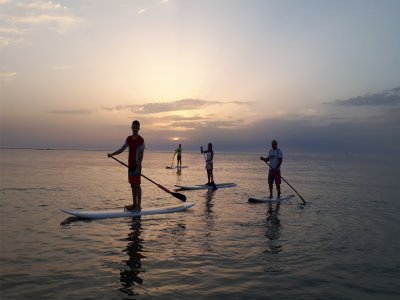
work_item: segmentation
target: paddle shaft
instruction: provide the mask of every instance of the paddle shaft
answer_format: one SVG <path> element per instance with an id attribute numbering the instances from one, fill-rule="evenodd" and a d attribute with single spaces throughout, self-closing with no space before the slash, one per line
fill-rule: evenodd
<path id="1" fill-rule="evenodd" d="M 176 151 L 173 156 L 171 164 L 171 169 L 173 167 L 174 157 L 175 159 Z"/>
<path id="2" fill-rule="evenodd" d="M 306 204 L 306 202 L 302 196 L 298 193 L 294 187 L 290 184 L 281 176 L 281 178 L 284 182 L 285 180 L 285 183 L 289 185 L 289 188 L 290 186 L 295 193 L 296 191 L 296 194 L 300 197 L 303 202 L 303 204 Z M 272 169 L 271 165 L 267 162 L 264 160 L 267 165 Z"/>
<path id="3" fill-rule="evenodd" d="M 157 183 L 151 179 L 146 176 L 142 174 L 139 174 L 143 177 L 159 187 L 161 189 L 170 194 L 176 198 L 182 201 L 186 201 L 186 196 L 182 194 L 169 191 L 168 189 L 161 185 Z M 121 164 L 129 168 L 129 166 L 125 163 L 112 156 L 109 156 Z"/>

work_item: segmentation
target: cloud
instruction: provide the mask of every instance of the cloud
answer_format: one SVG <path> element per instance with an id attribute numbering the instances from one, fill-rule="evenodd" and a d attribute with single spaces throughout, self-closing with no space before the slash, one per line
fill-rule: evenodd
<path id="1" fill-rule="evenodd" d="M 250 101 L 229 101 L 231 102 L 226 102 L 229 103 L 240 105 L 247 106 L 254 104 L 254 102 Z"/>
<path id="2" fill-rule="evenodd" d="M 241 118 L 233 118 L 221 120 L 220 116 L 210 114 L 189 120 L 181 117 L 164 116 L 164 127 L 158 126 L 147 129 L 148 137 L 151 141 L 152 149 L 162 150 L 165 145 L 164 140 L 160 138 L 160 129 L 164 129 L 162 134 L 164 137 L 167 129 L 171 136 L 178 135 L 185 141 L 185 149 L 196 150 L 200 144 L 213 141 L 216 151 L 232 151 L 262 153 L 268 150 L 271 139 L 277 139 L 285 153 L 338 153 L 367 154 L 380 156 L 389 155 L 396 155 L 400 150 L 400 134 L 396 128 L 400 128 L 400 107 L 395 100 L 390 109 L 370 112 L 350 110 L 346 108 L 349 112 L 344 115 L 340 108 L 337 114 L 330 108 L 325 115 L 313 109 L 306 109 L 295 116 L 286 117 L 266 118 L 249 123 L 244 122 Z M 374 99 L 386 99 L 399 94 L 400 88 L 395 88 L 383 93 L 376 93 Z M 365 95 L 366 100 L 371 95 Z"/>
<path id="3" fill-rule="evenodd" d="M 139 105 L 120 105 L 113 107 L 103 107 L 95 109 L 85 109 L 55 110 L 47 111 L 47 113 L 61 115 L 75 115 L 75 116 L 92 114 L 98 112 L 104 111 L 109 112 L 114 112 L 119 111 L 128 118 L 139 118 L 141 122 L 148 124 L 148 128 L 151 128 L 164 131 L 185 131 L 202 130 L 206 128 L 233 129 L 241 126 L 245 123 L 243 119 L 230 115 L 223 116 L 212 109 L 203 110 L 211 105 L 228 105 L 233 103 L 237 105 L 250 105 L 247 103 L 238 101 L 234 102 L 211 101 L 194 99 L 184 99 L 178 101 L 159 103 L 151 103 Z M 198 109 L 203 109 L 201 112 L 194 111 Z M 187 111 L 182 115 L 179 111 Z M 193 112 L 188 114 L 191 109 Z M 136 115 L 132 117 L 132 113 Z"/>
<path id="4" fill-rule="evenodd" d="M 70 70 L 71 68 L 71 66 L 65 65 L 61 65 L 59 66 L 55 66 L 54 65 L 53 70 L 57 71 L 58 70 Z"/>
<path id="5" fill-rule="evenodd" d="M 211 122 L 205 127 L 201 127 L 187 135 L 186 147 L 196 149 L 199 143 L 213 142 L 217 151 L 233 151 L 262 153 L 268 150 L 271 139 L 277 139 L 281 148 L 286 152 L 297 153 L 345 153 L 372 154 L 380 156 L 388 154 L 395 155 L 400 151 L 400 137 L 398 132 L 392 128 L 400 128 L 400 110 L 389 115 L 383 115 L 372 120 L 367 119 L 354 121 L 350 120 L 326 123 L 313 120 L 266 119 L 255 122 L 249 126 L 230 128 L 224 128 Z"/>
<path id="6" fill-rule="evenodd" d="M 181 121 L 202 121 L 208 119 L 208 118 L 198 115 L 193 116 L 189 117 L 185 117 L 178 115 L 171 115 L 173 116 L 168 116 L 168 119 L 178 122 Z"/>
<path id="7" fill-rule="evenodd" d="M 211 114 L 204 116 L 197 115 L 191 116 L 170 115 L 158 116 L 150 116 L 140 117 L 139 119 L 142 124 L 147 124 L 147 128 L 151 128 L 159 132 L 162 131 L 187 131 L 206 130 L 208 129 L 213 130 L 216 128 L 229 128 L 233 129 L 238 127 L 245 122 L 240 119 L 231 118 L 227 120 L 218 120 L 215 115 Z"/>
<path id="8" fill-rule="evenodd" d="M 48 111 L 48 113 L 62 115 L 87 115 L 92 113 L 96 110 L 84 109 L 79 109 L 77 110 L 58 110 Z"/>
<path id="9" fill-rule="evenodd" d="M 16 4 L 17 6 L 18 7 L 28 9 L 48 10 L 56 10 L 66 8 L 60 4 L 56 3 L 54 3 L 51 1 L 35 1 L 28 3 L 24 3 L 20 2 Z"/>
<path id="10" fill-rule="evenodd" d="M 203 108 L 215 104 L 219 103 L 215 101 L 210 101 L 194 99 L 184 99 L 179 101 L 160 103 L 150 103 L 142 105 L 134 105 L 130 107 L 132 112 L 145 114 L 154 113 L 167 112 L 174 111 L 193 110 Z"/>
<path id="11" fill-rule="evenodd" d="M 8 22 L 13 24 L 17 24 L 21 26 L 27 25 L 30 26 L 49 25 L 48 29 L 54 29 L 60 32 L 64 32 L 71 27 L 84 21 L 80 18 L 71 15 L 47 14 L 37 14 L 35 15 L 13 16 L 7 16 Z"/>
<path id="12" fill-rule="evenodd" d="M 236 101 L 234 102 L 230 102 L 212 101 L 196 99 L 184 99 L 171 102 L 155 103 L 150 103 L 138 105 L 121 105 L 113 107 L 103 107 L 104 110 L 128 110 L 135 113 L 142 114 L 152 114 L 157 113 L 178 111 L 193 110 L 204 108 L 213 105 L 223 105 L 228 103 L 232 103 L 240 105 L 249 105 L 249 103 Z"/>
<path id="13" fill-rule="evenodd" d="M 232 105 L 251 105 L 251 102 L 231 102 L 211 101 L 195 99 L 185 99 L 164 103 L 154 103 L 139 105 L 128 105 L 105 109 L 110 110 L 118 109 L 123 110 L 127 119 L 124 129 L 128 128 L 132 116 L 131 111 L 141 121 L 143 134 L 148 144 L 150 150 L 165 150 L 169 145 L 169 137 L 178 136 L 184 141 L 186 150 L 197 150 L 200 145 L 211 141 L 215 146 L 216 151 L 232 151 L 262 153 L 268 150 L 271 139 L 277 139 L 284 153 L 341 153 L 383 155 L 396 155 L 400 150 L 400 135 L 397 130 L 400 126 L 400 106 L 391 106 L 390 110 L 374 111 L 372 115 L 367 113 L 354 114 L 353 109 L 348 115 L 340 114 L 340 118 L 330 109 L 327 114 L 319 114 L 314 110 L 310 109 L 302 111 L 300 115 L 283 118 L 267 118 L 249 123 L 244 120 L 240 114 L 227 115 L 223 117 L 211 106 L 228 104 Z M 92 113 L 97 110 L 79 109 L 81 110 L 56 110 L 49 113 L 63 115 L 83 115 Z M 186 110 L 202 108 L 201 112 L 186 113 L 181 114 L 178 110 Z M 395 94 L 399 92 L 399 87 L 381 94 Z M 111 131 L 116 129 L 105 129 Z M 165 114 L 156 114 L 160 112 Z"/>
<path id="14" fill-rule="evenodd" d="M 11 27 L 0 27 L 0 49 L 3 48 L 10 46 L 15 45 L 21 44 L 24 40 L 23 41 L 23 36 L 27 31 L 27 30 L 13 26 L 9 26 Z"/>
<path id="15" fill-rule="evenodd" d="M 9 34 L 22 35 L 27 31 L 25 30 L 21 30 L 20 28 L 12 27 L 1 27 L 0 29 L 0 33 L 5 34 Z"/>
<path id="16" fill-rule="evenodd" d="M 4 48 L 9 46 L 13 46 L 23 44 L 27 35 L 32 32 L 45 29 L 50 30 L 54 30 L 60 33 L 66 32 L 71 28 L 76 26 L 84 22 L 84 19 L 76 16 L 66 7 L 58 3 L 50 1 L 14 2 L 12 1 L 1 1 L 0 4 L 2 8 L 2 14 L 0 14 L 0 48 Z"/>
<path id="17" fill-rule="evenodd" d="M 186 151 L 198 151 L 198 147 L 212 141 L 217 152 L 242 152 L 265 153 L 269 148 L 271 139 L 277 139 L 285 155 L 290 155 L 294 153 L 338 153 L 344 156 L 346 152 L 352 154 L 365 154 L 378 156 L 393 155 L 397 156 L 400 151 L 400 135 L 398 131 L 400 127 L 400 105 L 384 111 L 376 112 L 372 118 L 368 115 L 360 116 L 356 118 L 352 116 L 337 118 L 333 116 L 323 115 L 311 118 L 307 117 L 299 118 L 267 118 L 255 121 L 249 124 L 243 121 L 240 116 L 228 118 L 222 120 L 218 114 L 197 114 L 188 116 L 171 113 L 164 115 L 143 114 L 138 117 L 142 125 L 142 133 L 149 150 L 165 150 L 173 146 L 170 137 L 179 136 L 184 143 Z M 99 122 L 94 123 L 97 129 L 95 133 L 89 131 L 80 135 L 70 135 L 68 142 L 83 148 L 111 147 L 115 137 L 128 131 L 132 118 L 127 113 L 126 123 L 113 126 Z M 101 111 L 88 109 L 76 110 L 55 110 L 47 112 L 52 114 L 70 116 L 82 116 Z M 26 141 L 21 134 L 16 136 L 9 131 L 4 137 L 5 145 L 18 145 L 18 140 Z M 44 140 L 43 130 L 37 129 L 37 124 L 32 124 L 33 135 L 29 135 L 33 142 L 42 141 L 46 144 Z M 102 140 L 89 140 L 98 132 L 102 132 Z M 46 131 L 53 126 L 61 126 L 58 118 L 56 123 L 50 126 L 46 123 Z M 68 122 L 79 127 L 79 122 Z M 14 127 L 21 126 L 19 121 Z M 11 121 L 6 122 L 10 127 Z"/>
<path id="18" fill-rule="evenodd" d="M 206 129 L 206 130 L 210 129 L 212 131 L 216 129 L 233 129 L 238 127 L 238 125 L 242 124 L 244 121 L 240 119 L 232 120 L 214 120 L 210 118 L 201 118 L 197 120 L 193 120 L 192 118 L 187 118 L 187 120 L 170 121 L 168 125 L 163 126 L 164 129 L 173 130 L 201 130 Z"/>
<path id="19" fill-rule="evenodd" d="M 18 74 L 15 72 L 9 72 L 7 73 L 0 73 L 0 79 L 3 80 L 9 80 L 15 78 L 15 76 Z"/>
<path id="20" fill-rule="evenodd" d="M 400 104 L 400 87 L 396 87 L 388 91 L 380 93 L 368 94 L 347 99 L 343 100 L 338 100 L 330 103 L 333 104 L 343 106 L 395 106 Z"/>
<path id="21" fill-rule="evenodd" d="M 151 10 L 153 10 L 153 8 L 154 8 L 156 4 L 151 5 L 149 8 L 143 8 L 137 11 L 138 14 L 142 14 L 147 12 Z M 158 4 L 162 4 L 160 5 L 168 3 L 168 0 L 162 0 L 157 3 Z"/>

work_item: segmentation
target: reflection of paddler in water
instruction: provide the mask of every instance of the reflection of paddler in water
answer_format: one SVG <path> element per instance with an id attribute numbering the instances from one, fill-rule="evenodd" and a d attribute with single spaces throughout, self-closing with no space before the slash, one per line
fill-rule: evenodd
<path id="1" fill-rule="evenodd" d="M 275 254 L 281 251 L 281 246 L 279 246 L 273 245 L 273 242 L 278 239 L 279 239 L 280 235 L 280 229 L 282 229 L 281 223 L 278 217 L 280 207 L 280 203 L 278 202 L 275 207 L 272 203 L 268 203 L 268 208 L 266 216 L 266 223 L 267 227 L 265 235 L 268 239 L 269 246 L 268 247 L 266 251 L 267 252 L 271 252 L 269 253 Z"/>
<path id="2" fill-rule="evenodd" d="M 182 168 L 177 168 L 176 174 L 179 176 L 182 174 Z"/>
<path id="3" fill-rule="evenodd" d="M 214 230 L 214 223 L 213 212 L 212 208 L 214 204 L 213 203 L 214 196 L 215 192 L 215 190 L 207 190 L 204 196 L 205 198 L 204 218 L 205 232 L 205 251 L 211 251 L 212 249 L 213 242 L 210 238 Z"/>
<path id="4" fill-rule="evenodd" d="M 140 217 L 132 219 L 131 227 L 131 231 L 126 239 L 128 243 L 124 251 L 127 253 L 128 258 L 126 262 L 125 262 L 127 267 L 120 271 L 120 281 L 122 286 L 121 291 L 130 295 L 139 294 L 133 291 L 133 285 L 143 283 L 143 279 L 139 276 L 142 271 L 141 259 L 146 257 L 142 253 L 143 249 L 142 248 L 143 239 L 140 238 L 141 230 L 141 222 Z"/>
<path id="5" fill-rule="evenodd" d="M 205 204 L 206 211 L 206 215 L 210 215 L 214 212 L 212 210 L 213 204 L 212 200 L 213 200 L 215 192 L 215 190 L 211 190 L 211 189 L 206 191 L 205 196 L 206 201 Z"/>

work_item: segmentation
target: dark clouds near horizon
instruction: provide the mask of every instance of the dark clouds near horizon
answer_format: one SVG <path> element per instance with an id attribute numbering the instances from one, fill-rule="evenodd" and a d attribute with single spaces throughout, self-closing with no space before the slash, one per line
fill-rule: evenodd
<path id="1" fill-rule="evenodd" d="M 400 87 L 397 87 L 390 90 L 380 93 L 368 94 L 361 96 L 353 97 L 348 99 L 342 100 L 338 100 L 327 104 L 332 104 L 346 106 L 395 106 L 400 104 Z"/>
<path id="2" fill-rule="evenodd" d="M 302 152 L 317 153 L 321 152 L 336 153 L 348 153 L 386 155 L 395 155 L 400 152 L 400 97 L 400 88 L 395 88 L 388 91 L 360 96 L 347 99 L 330 102 L 332 106 L 346 110 L 350 106 L 362 113 L 365 106 L 375 108 L 362 117 L 353 117 L 350 112 L 346 115 L 333 113 L 329 116 L 324 116 L 319 118 L 295 119 L 266 119 L 255 122 L 248 126 L 239 127 L 234 129 L 228 128 L 222 128 L 217 124 L 212 124 L 212 121 L 190 133 L 190 141 L 186 141 L 186 148 L 196 150 L 200 144 L 204 145 L 209 142 L 213 142 L 216 151 L 265 152 L 269 148 L 271 139 L 278 139 L 281 148 L 291 152 Z"/>
<path id="3" fill-rule="evenodd" d="M 267 118 L 245 125 L 244 120 L 235 117 L 229 120 L 218 120 L 211 112 L 206 116 L 198 116 L 186 117 L 175 115 L 160 117 L 152 117 L 151 114 L 162 112 L 170 112 L 203 108 L 213 105 L 222 105 L 227 102 L 212 101 L 193 99 L 186 99 L 164 103 L 152 103 L 140 105 L 132 105 L 116 106 L 112 108 L 103 108 L 103 110 L 128 110 L 135 114 L 143 114 L 143 124 L 150 124 L 158 121 L 167 122 L 165 126 L 159 128 L 168 131 L 168 135 L 185 136 L 183 142 L 186 150 L 197 151 L 199 146 L 210 142 L 214 143 L 216 151 L 234 151 L 263 153 L 269 148 L 271 139 L 277 139 L 284 150 L 291 152 L 303 152 L 316 153 L 320 152 L 343 153 L 364 153 L 380 155 L 391 154 L 395 155 L 400 152 L 400 86 L 380 93 L 368 94 L 335 101 L 322 103 L 328 110 L 329 115 L 324 115 L 317 117 L 298 119 L 275 119 Z M 152 131 L 143 126 L 142 131 L 147 141 L 147 149 L 152 150 L 166 150 L 178 143 L 173 141 L 166 144 L 165 139 L 158 139 L 159 132 Z M 98 110 L 75 109 L 77 110 L 58 110 L 49 113 L 64 115 L 80 115 L 91 114 Z M 252 102 L 228 102 L 240 105 L 250 105 Z M 182 127 L 190 129 L 185 131 L 173 130 L 177 127 Z M 85 145 L 82 147 L 109 147 L 100 145 Z"/>
<path id="4" fill-rule="evenodd" d="M 271 140 L 276 138 L 279 142 L 279 146 L 289 152 L 312 153 L 362 153 L 375 154 L 379 156 L 387 154 L 393 155 L 400 152 L 400 133 L 393 128 L 400 128 L 400 110 L 395 113 L 372 120 L 334 122 L 322 125 L 310 120 L 289 120 L 265 119 L 255 123 L 248 127 L 235 129 L 211 128 L 201 131 L 200 130 L 189 133 L 190 141 L 184 141 L 187 150 L 197 150 L 199 146 L 212 142 L 216 151 L 229 151 L 262 153 L 269 149 Z M 164 143 L 157 144 L 157 141 L 153 141 L 150 147 L 157 151 L 165 149 Z"/>

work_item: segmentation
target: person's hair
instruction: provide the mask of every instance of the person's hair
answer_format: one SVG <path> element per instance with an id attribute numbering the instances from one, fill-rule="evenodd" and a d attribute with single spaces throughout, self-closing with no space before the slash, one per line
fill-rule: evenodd
<path id="1" fill-rule="evenodd" d="M 271 144 L 278 144 L 277 140 L 272 140 Z"/>
<path id="2" fill-rule="evenodd" d="M 132 127 L 133 125 L 137 125 L 140 126 L 140 122 L 138 120 L 134 120 L 132 123 Z"/>

